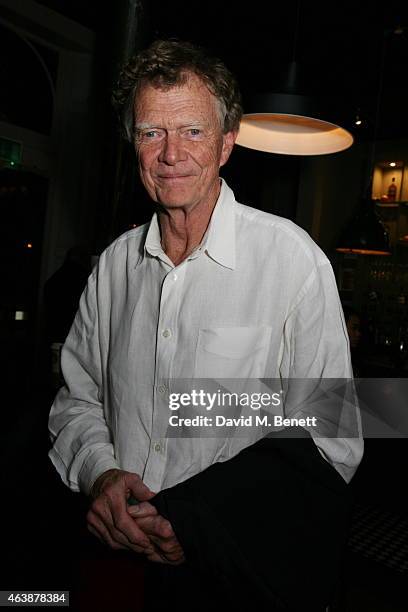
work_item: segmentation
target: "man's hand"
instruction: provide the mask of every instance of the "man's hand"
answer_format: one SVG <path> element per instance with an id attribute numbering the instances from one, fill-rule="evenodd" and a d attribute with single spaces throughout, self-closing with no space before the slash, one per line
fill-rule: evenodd
<path id="1" fill-rule="evenodd" d="M 114 549 L 130 549 L 139 553 L 144 553 L 148 556 L 154 554 L 154 546 L 149 537 L 128 513 L 127 499 L 132 496 L 141 501 L 147 501 L 155 495 L 142 481 L 137 474 L 117 469 L 113 469 L 105 472 L 96 480 L 92 488 L 91 494 L 93 501 L 87 515 L 87 522 L 89 531 Z"/>
<path id="2" fill-rule="evenodd" d="M 160 515 L 152 504 L 145 502 L 141 502 L 140 504 L 128 507 L 129 514 L 134 518 L 137 525 L 149 538 L 154 545 L 154 551 L 145 551 L 146 556 L 150 561 L 174 565 L 178 565 L 184 562 L 185 558 L 183 550 L 174 532 L 170 522 Z"/>

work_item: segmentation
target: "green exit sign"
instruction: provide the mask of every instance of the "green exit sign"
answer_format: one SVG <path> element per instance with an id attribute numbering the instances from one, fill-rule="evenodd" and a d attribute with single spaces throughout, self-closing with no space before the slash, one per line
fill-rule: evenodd
<path id="1" fill-rule="evenodd" d="M 22 155 L 22 143 L 18 142 L 8 139 L 0 137 L 0 159 L 4 160 L 12 165 L 20 164 Z"/>

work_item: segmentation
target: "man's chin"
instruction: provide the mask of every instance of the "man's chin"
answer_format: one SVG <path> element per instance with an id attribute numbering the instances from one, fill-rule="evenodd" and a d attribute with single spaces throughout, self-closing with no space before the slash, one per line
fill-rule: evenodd
<path id="1" fill-rule="evenodd" d="M 170 200 L 166 200 L 164 201 L 159 201 L 161 202 L 157 203 L 165 209 L 172 209 L 183 208 L 192 204 L 188 201 L 180 201 L 182 200 L 174 201 Z"/>
<path id="2" fill-rule="evenodd" d="M 171 190 L 164 190 L 157 194 L 158 198 L 157 199 L 158 203 L 165 208 L 171 209 L 184 207 L 191 205 L 194 200 L 191 195 L 182 191 L 174 192 Z"/>

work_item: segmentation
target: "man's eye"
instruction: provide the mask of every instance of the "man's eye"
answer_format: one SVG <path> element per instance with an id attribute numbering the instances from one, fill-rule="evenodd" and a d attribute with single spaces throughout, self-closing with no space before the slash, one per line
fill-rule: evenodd
<path id="1" fill-rule="evenodd" d="M 139 142 L 150 142 L 159 140 L 163 137 L 163 133 L 161 130 L 157 129 L 151 129 L 153 130 L 148 130 L 140 132 L 138 138 Z"/>
<path id="2" fill-rule="evenodd" d="M 150 130 L 152 131 L 145 132 L 143 135 L 143 137 L 147 139 L 151 139 L 157 136 L 158 134 L 158 132 L 154 130 Z"/>
<path id="3" fill-rule="evenodd" d="M 188 128 L 183 132 L 183 136 L 188 139 L 192 139 L 201 138 L 203 135 L 202 129 L 198 128 Z"/>

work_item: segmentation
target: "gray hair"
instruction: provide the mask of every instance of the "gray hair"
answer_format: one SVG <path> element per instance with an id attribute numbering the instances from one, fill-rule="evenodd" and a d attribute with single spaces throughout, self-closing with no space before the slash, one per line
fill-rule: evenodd
<path id="1" fill-rule="evenodd" d="M 122 68 L 117 85 L 113 93 L 112 102 L 119 115 L 124 136 L 128 141 L 132 142 L 134 138 L 134 106 L 137 93 L 144 85 L 149 84 L 164 90 L 186 83 L 190 74 L 198 76 L 218 101 L 221 128 L 224 133 L 238 130 L 242 113 L 241 96 L 236 80 L 227 68 L 219 59 L 211 57 L 201 48 L 187 42 L 172 40 L 157 40 L 146 49 L 131 58 Z"/>

